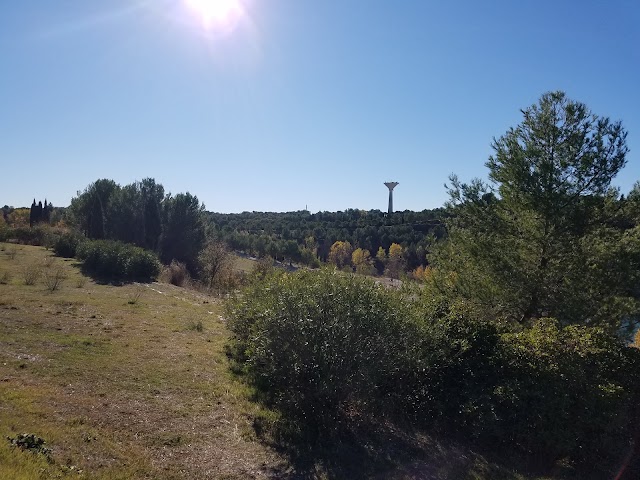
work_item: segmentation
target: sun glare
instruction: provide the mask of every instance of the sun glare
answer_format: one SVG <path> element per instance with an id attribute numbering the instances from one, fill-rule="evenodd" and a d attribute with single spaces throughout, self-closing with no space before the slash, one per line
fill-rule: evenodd
<path id="1" fill-rule="evenodd" d="M 240 0 L 184 0 L 189 9 L 196 15 L 201 22 L 203 27 L 207 29 L 227 30 L 233 30 L 237 25 L 244 14 L 244 10 Z"/>

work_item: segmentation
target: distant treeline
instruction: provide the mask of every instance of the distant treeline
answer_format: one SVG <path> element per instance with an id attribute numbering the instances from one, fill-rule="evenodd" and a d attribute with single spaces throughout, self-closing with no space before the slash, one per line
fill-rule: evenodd
<path id="1" fill-rule="evenodd" d="M 64 215 L 65 208 L 55 207 L 45 199 L 44 203 L 40 201 L 36 203 L 35 198 L 30 208 L 22 207 L 16 207 L 5 205 L 0 209 L 0 226 L 5 226 L 13 228 L 33 227 L 40 223 L 54 225 L 60 223 Z"/>
<path id="2" fill-rule="evenodd" d="M 152 178 L 146 178 L 141 181 L 122 186 L 109 179 L 98 179 L 72 198 L 69 208 L 53 208 L 52 203 L 34 201 L 30 209 L 3 207 L 3 225 L 14 227 L 34 227 L 41 222 L 71 227 L 90 240 L 115 240 L 135 245 L 156 252 L 165 265 L 174 260 L 184 263 L 193 274 L 198 270 L 198 255 L 204 248 L 207 238 L 223 242 L 231 249 L 260 257 L 270 257 L 282 261 L 294 262 L 314 267 L 323 262 L 330 262 L 331 247 L 338 242 L 348 243 L 350 252 L 359 249 L 367 252 L 380 273 L 385 267 L 374 259 L 381 249 L 388 253 L 392 244 L 402 246 L 402 270 L 411 271 L 427 264 L 426 257 L 433 242 L 446 236 L 444 221 L 448 214 L 444 207 L 431 210 L 397 212 L 390 214 L 376 210 L 369 211 L 350 209 L 344 211 L 311 213 L 307 211 L 277 213 L 269 212 L 245 212 L 238 214 L 208 213 L 198 198 L 190 193 L 166 194 L 164 187 Z"/>
<path id="3" fill-rule="evenodd" d="M 376 210 L 367 211 L 352 209 L 336 212 L 320 212 L 313 214 L 307 211 L 288 212 L 284 213 L 247 212 L 232 214 L 209 213 L 208 217 L 213 224 L 216 234 L 234 249 L 261 256 L 282 257 L 304 262 L 305 252 L 309 250 L 325 263 L 328 259 L 331 246 L 337 241 L 349 242 L 353 247 L 367 250 L 374 256 L 380 247 L 387 251 L 394 242 L 403 246 L 407 269 L 411 270 L 426 263 L 426 256 L 430 242 L 445 235 L 443 221 L 446 215 L 445 210 L 441 208 L 419 212 L 407 211 L 389 214 Z"/>

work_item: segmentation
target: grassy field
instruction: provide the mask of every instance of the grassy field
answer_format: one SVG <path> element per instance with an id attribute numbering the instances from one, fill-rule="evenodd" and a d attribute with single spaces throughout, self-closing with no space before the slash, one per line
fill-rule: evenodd
<path id="1" fill-rule="evenodd" d="M 255 267 L 258 262 L 250 257 L 242 256 L 234 254 L 234 266 L 235 270 L 242 272 L 246 274 L 250 273 Z"/>
<path id="2" fill-rule="evenodd" d="M 43 248 L 0 244 L 0 478 L 22 479 L 59 477 L 116 478 L 264 478 L 283 475 L 287 462 L 255 440 L 251 422 L 256 415 L 269 415 L 248 399 L 248 390 L 229 373 L 223 349 L 227 334 L 218 303 L 213 298 L 165 284 L 111 286 L 98 284 L 83 276 L 74 261 L 55 258 Z M 4 439 L 21 433 L 32 433 L 44 438 L 52 451 L 50 460 L 13 448 Z M 52 288 L 55 277 L 63 283 Z"/>

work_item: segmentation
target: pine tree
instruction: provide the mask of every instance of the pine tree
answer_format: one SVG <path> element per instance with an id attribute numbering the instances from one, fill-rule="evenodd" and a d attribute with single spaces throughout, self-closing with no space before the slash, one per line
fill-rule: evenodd
<path id="1" fill-rule="evenodd" d="M 618 192 L 610 187 L 611 181 L 626 163 L 626 133 L 621 124 L 592 114 L 584 104 L 570 100 L 561 92 L 544 93 L 538 103 L 523 111 L 523 121 L 493 143 L 494 154 L 487 163 L 490 185 L 478 180 L 464 185 L 453 175 L 450 191 L 453 218 L 448 222 L 449 240 L 440 250 L 434 259 L 441 270 L 455 271 L 457 293 L 485 304 L 512 318 L 524 321 L 542 316 L 554 316 L 566 322 L 603 322 L 615 324 L 637 312 L 637 301 L 630 293 L 630 277 L 621 272 L 598 279 L 595 275 L 608 260 L 607 252 L 618 252 L 630 261 L 636 262 L 638 242 L 629 240 L 621 247 L 621 233 L 609 229 Z"/>

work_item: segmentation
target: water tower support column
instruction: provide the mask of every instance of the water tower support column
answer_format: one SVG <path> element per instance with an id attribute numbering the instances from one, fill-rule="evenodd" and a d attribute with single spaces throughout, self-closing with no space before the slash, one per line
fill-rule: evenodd
<path id="1" fill-rule="evenodd" d="M 393 213 L 393 189 L 400 183 L 396 182 L 385 182 L 384 184 L 386 185 L 389 190 L 388 209 L 388 213 L 391 214 Z"/>

